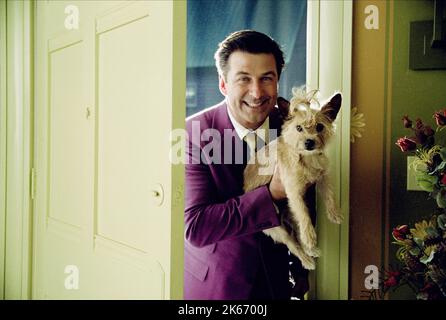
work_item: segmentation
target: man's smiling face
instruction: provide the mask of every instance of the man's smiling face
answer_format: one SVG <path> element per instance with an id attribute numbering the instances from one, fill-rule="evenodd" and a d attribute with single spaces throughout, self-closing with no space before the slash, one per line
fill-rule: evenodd
<path id="1" fill-rule="evenodd" d="M 247 128 L 256 129 L 263 123 L 276 103 L 278 87 L 278 77 L 275 59 L 272 54 L 253 54 L 241 51 L 236 51 L 231 54 L 229 58 L 225 77 L 220 75 L 219 82 L 220 92 L 226 97 L 231 114 L 240 124 Z"/>

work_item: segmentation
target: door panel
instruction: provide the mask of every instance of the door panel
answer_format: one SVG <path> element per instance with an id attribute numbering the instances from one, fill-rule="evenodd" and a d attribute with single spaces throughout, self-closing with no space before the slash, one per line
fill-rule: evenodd
<path id="1" fill-rule="evenodd" d="M 83 224 L 82 216 L 92 212 L 92 187 L 91 172 L 92 145 L 89 141 L 94 129 L 87 120 L 86 115 L 83 87 L 85 83 L 85 65 L 82 60 L 84 43 L 76 39 L 75 42 L 49 52 L 49 110 L 48 114 L 50 125 L 48 140 L 50 158 L 48 162 L 49 186 L 49 208 L 48 217 L 80 228 Z"/>
<path id="2" fill-rule="evenodd" d="M 42 169 L 37 170 L 37 177 L 46 176 L 47 185 L 38 184 L 38 189 L 45 188 L 42 198 L 46 200 L 45 206 L 36 213 L 42 216 L 44 222 L 40 231 L 43 235 L 41 256 L 36 259 L 42 263 L 44 272 L 35 276 L 42 277 L 41 282 L 44 287 L 43 299 L 74 299 L 83 297 L 81 288 L 72 290 L 65 287 L 66 274 L 65 270 L 67 266 L 75 266 L 79 270 L 88 270 L 87 245 L 88 218 L 93 212 L 93 164 L 91 160 L 93 156 L 93 141 L 94 127 L 91 119 L 87 117 L 86 92 L 87 77 L 86 58 L 86 36 L 78 31 L 66 32 L 56 35 L 46 35 L 47 44 L 44 48 L 47 58 L 45 71 L 46 85 L 38 87 L 47 93 L 46 104 L 36 105 L 38 112 L 42 112 L 46 120 L 48 131 L 39 137 L 45 141 L 46 148 L 36 151 L 47 154 L 48 159 Z"/>
<path id="3" fill-rule="evenodd" d="M 154 181 L 154 171 L 159 170 L 160 161 L 153 157 L 153 146 L 157 144 L 158 129 L 151 124 L 156 108 L 151 97 L 155 95 L 156 82 L 154 78 L 153 65 L 159 62 L 154 59 L 149 41 L 141 41 L 141 39 L 149 39 L 154 26 L 150 25 L 150 18 L 146 17 L 128 23 L 98 35 L 98 122 L 99 126 L 98 147 L 98 234 L 144 251 L 148 251 L 150 235 L 155 231 L 150 228 L 159 227 L 149 223 L 159 212 L 148 200 L 150 196 L 150 188 L 149 181 Z M 161 214 L 158 219 L 163 220 Z M 130 65 L 127 61 L 133 61 Z"/>
<path id="4" fill-rule="evenodd" d="M 183 103 L 173 106 L 172 96 L 179 80 L 173 78 L 173 46 L 174 28 L 185 31 L 185 25 L 174 21 L 174 11 L 185 16 L 185 5 L 169 1 L 87 1 L 38 1 L 36 5 L 36 155 L 37 173 L 33 297 L 55 299 L 163 299 L 181 296 L 182 285 L 171 283 L 172 273 L 182 273 L 182 263 L 172 263 L 182 251 L 182 244 L 173 246 L 171 228 L 183 219 L 177 199 L 172 210 L 172 169 L 169 159 L 169 139 L 172 126 L 173 108 L 185 108 Z M 79 30 L 67 30 L 64 26 L 65 10 L 68 5 L 77 6 L 80 17 Z M 79 288 L 67 288 L 66 284 L 72 273 L 66 271 L 67 266 L 75 266 L 79 273 Z"/>

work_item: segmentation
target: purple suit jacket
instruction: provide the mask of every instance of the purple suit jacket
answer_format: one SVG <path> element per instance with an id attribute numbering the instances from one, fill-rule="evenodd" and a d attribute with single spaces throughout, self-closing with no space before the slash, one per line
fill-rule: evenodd
<path id="1" fill-rule="evenodd" d="M 274 243 L 272 239 L 263 234 L 261 230 L 280 225 L 279 220 L 267 187 L 263 186 L 244 194 L 243 189 L 243 172 L 246 164 L 218 164 L 192 163 L 196 151 L 200 152 L 210 141 L 194 141 L 191 134 L 198 136 L 208 129 L 215 129 L 223 138 L 224 129 L 231 129 L 234 135 L 233 143 L 241 143 L 229 118 L 226 103 L 221 103 L 187 119 L 186 126 L 188 132 L 185 197 L 185 248 L 184 299 L 249 299 L 254 283 L 259 272 L 263 272 L 266 277 L 271 297 L 275 299 L 289 299 L 290 293 L 288 272 L 289 268 L 289 258 L 286 246 Z M 274 108 L 270 115 L 270 128 L 280 130 L 282 122 L 278 109 Z M 221 160 L 225 159 L 223 140 L 215 139 L 214 143 L 219 144 L 223 152 Z M 192 133 L 194 121 L 201 128 Z M 202 160 L 208 159 L 201 154 Z"/>

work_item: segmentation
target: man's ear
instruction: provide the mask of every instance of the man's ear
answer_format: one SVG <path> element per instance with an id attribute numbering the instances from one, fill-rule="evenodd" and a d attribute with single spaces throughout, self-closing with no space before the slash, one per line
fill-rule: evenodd
<path id="1" fill-rule="evenodd" d="M 340 109 L 342 102 L 342 98 L 341 93 L 337 93 L 332 97 L 330 98 L 329 102 L 328 102 L 322 107 L 321 112 L 329 118 L 332 122 L 335 120 L 338 113 Z"/>
<path id="2" fill-rule="evenodd" d="M 224 76 L 220 74 L 219 77 L 219 89 L 223 96 L 224 94 L 225 98 L 227 95 L 226 80 L 225 82 Z"/>

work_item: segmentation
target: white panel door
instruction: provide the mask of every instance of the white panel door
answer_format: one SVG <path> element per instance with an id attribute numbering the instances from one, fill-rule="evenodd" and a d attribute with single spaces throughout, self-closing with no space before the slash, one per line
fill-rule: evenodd
<path id="1" fill-rule="evenodd" d="M 177 225 L 182 216 L 172 209 L 171 193 L 172 185 L 172 169 L 169 159 L 169 137 L 172 127 L 174 88 L 179 81 L 173 79 L 173 51 L 174 29 L 179 27 L 174 21 L 177 4 L 171 1 L 96 1 L 36 1 L 35 115 L 36 119 L 36 175 L 33 298 L 45 299 L 164 299 L 181 297 L 181 285 L 171 283 L 172 273 L 183 272 L 181 263 L 172 265 L 173 260 L 177 261 L 182 245 L 172 243 L 172 225 Z M 80 26 L 71 29 L 78 17 Z"/>

